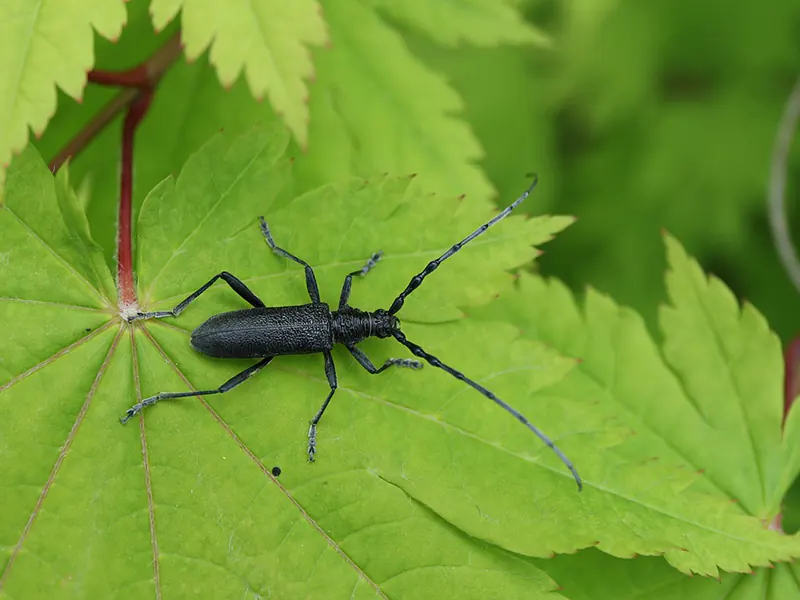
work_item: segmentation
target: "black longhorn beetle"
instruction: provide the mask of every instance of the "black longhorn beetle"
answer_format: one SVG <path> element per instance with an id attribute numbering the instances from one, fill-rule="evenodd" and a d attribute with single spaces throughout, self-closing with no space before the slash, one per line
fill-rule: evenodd
<path id="1" fill-rule="evenodd" d="M 541 439 L 571 471 L 580 492 L 582 481 L 573 464 L 549 438 L 523 415 L 490 391 L 408 340 L 400 330 L 399 320 L 394 316 L 402 307 L 406 298 L 445 260 L 506 216 L 532 193 L 538 181 L 536 176 L 528 189 L 508 207 L 427 265 L 423 271 L 413 277 L 387 310 L 363 311 L 348 305 L 353 277 L 366 275 L 377 263 L 383 253 L 374 253 L 360 270 L 352 272 L 345 277 L 337 310 L 332 312 L 327 304 L 321 302 L 314 271 L 308 263 L 276 245 L 264 217 L 260 217 L 260 228 L 272 252 L 304 266 L 307 289 L 312 303 L 296 306 L 268 307 L 240 280 L 226 271 L 220 272 L 170 311 L 137 313 L 128 318 L 129 322 L 141 319 L 175 317 L 220 278 L 254 308 L 232 311 L 212 316 L 191 333 L 191 346 L 198 351 L 217 358 L 258 358 L 262 359 L 225 382 L 218 389 L 185 392 L 163 393 L 144 399 L 130 408 L 120 420 L 123 425 L 144 408 L 161 400 L 224 393 L 238 386 L 269 364 L 276 355 L 323 353 L 330 393 L 310 422 L 308 434 L 308 459 L 313 462 L 316 454 L 317 427 L 337 388 L 337 378 L 331 353 L 334 343 L 343 344 L 362 367 L 372 374 L 377 374 L 392 366 L 420 369 L 423 363 L 412 359 L 390 358 L 379 368 L 355 345 L 368 337 L 394 338 L 409 349 L 413 354 L 464 382 L 506 410 Z"/>

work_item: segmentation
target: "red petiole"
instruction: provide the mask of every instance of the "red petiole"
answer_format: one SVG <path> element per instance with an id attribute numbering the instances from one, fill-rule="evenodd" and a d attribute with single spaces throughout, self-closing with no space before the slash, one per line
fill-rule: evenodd
<path id="1" fill-rule="evenodd" d="M 55 173 L 67 160 L 81 151 L 122 112 L 126 111 L 122 134 L 122 157 L 118 219 L 117 258 L 117 282 L 119 307 L 123 310 L 137 303 L 132 260 L 132 195 L 133 149 L 136 129 L 146 115 L 159 81 L 181 52 L 180 33 L 173 36 L 149 58 L 134 68 L 119 72 L 92 70 L 86 75 L 89 83 L 123 88 L 121 92 L 97 113 L 93 119 L 67 143 L 51 163 L 50 168 Z"/>

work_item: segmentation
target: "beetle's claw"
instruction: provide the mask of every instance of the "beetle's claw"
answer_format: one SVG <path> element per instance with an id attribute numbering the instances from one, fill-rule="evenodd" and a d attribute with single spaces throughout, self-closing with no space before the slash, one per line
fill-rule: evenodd
<path id="1" fill-rule="evenodd" d="M 120 418 L 120 424 L 125 425 L 138 411 L 133 408 L 127 410 L 124 416 Z"/>

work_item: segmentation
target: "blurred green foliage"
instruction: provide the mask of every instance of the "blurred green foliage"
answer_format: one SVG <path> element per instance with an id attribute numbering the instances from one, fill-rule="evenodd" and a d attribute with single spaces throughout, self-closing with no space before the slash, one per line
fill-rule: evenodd
<path id="1" fill-rule="evenodd" d="M 656 309 L 665 296 L 661 281 L 665 264 L 659 229 L 670 230 L 707 269 L 724 279 L 739 297 L 753 302 L 785 341 L 800 332 L 800 311 L 794 309 L 799 297 L 777 260 L 766 219 L 766 194 L 772 148 L 783 106 L 800 69 L 800 4 L 787 0 L 733 4 L 719 0 L 682 0 L 671 2 L 628 2 L 609 0 L 530 0 L 522 3 L 529 20 L 552 35 L 553 48 L 445 49 L 414 37 L 412 46 L 424 60 L 446 74 L 465 99 L 466 113 L 487 153 L 483 165 L 505 202 L 514 192 L 519 172 L 534 168 L 543 176 L 542 192 L 530 206 L 562 214 L 575 214 L 580 221 L 553 244 L 541 261 L 544 271 L 561 278 L 578 291 L 588 284 L 639 310 L 654 330 Z M 792 153 L 787 202 L 792 206 L 800 173 L 800 140 Z"/>

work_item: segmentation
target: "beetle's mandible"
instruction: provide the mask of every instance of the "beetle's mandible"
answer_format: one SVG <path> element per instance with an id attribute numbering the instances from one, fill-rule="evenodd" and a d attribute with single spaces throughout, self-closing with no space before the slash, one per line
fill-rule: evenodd
<path id="1" fill-rule="evenodd" d="M 216 389 L 159 394 L 142 400 L 130 408 L 120 420 L 124 424 L 144 408 L 162 400 L 224 393 L 238 386 L 269 364 L 275 356 L 294 354 L 322 353 L 330 390 L 322 405 L 310 422 L 307 451 L 309 461 L 314 461 L 317 450 L 317 427 L 337 388 L 337 378 L 331 351 L 335 343 L 344 345 L 360 365 L 371 374 L 377 374 L 393 366 L 420 369 L 423 363 L 413 359 L 391 358 L 378 368 L 356 345 L 367 337 L 394 338 L 409 349 L 413 355 L 461 380 L 503 408 L 535 434 L 558 456 L 571 472 L 581 491 L 583 483 L 573 464 L 549 438 L 523 415 L 487 389 L 441 361 L 406 338 L 395 315 L 402 307 L 406 298 L 445 260 L 506 216 L 528 197 L 538 182 L 535 177 L 530 187 L 513 203 L 427 265 L 423 271 L 413 277 L 387 310 L 363 311 L 348 305 L 353 276 L 365 276 L 380 260 L 382 252 L 374 253 L 362 268 L 347 275 L 344 281 L 337 310 L 331 311 L 329 306 L 321 301 L 314 271 L 308 263 L 276 245 L 264 217 L 260 217 L 260 226 L 267 243 L 273 252 L 303 266 L 311 303 L 297 306 L 268 307 L 237 277 L 223 270 L 170 311 L 136 313 L 127 320 L 175 317 L 220 278 L 254 308 L 228 312 L 212 316 L 191 333 L 191 345 L 197 351 L 218 358 L 260 358 L 258 362 L 236 375 Z"/>

